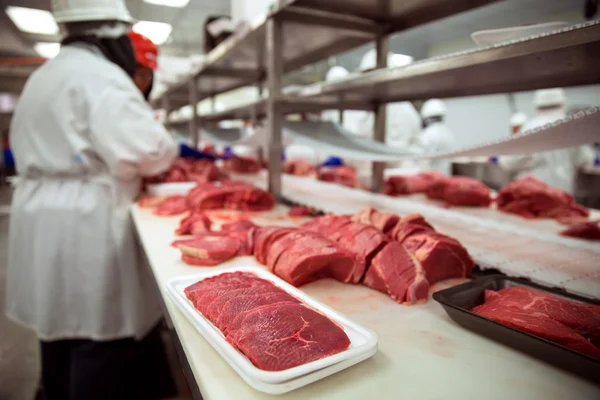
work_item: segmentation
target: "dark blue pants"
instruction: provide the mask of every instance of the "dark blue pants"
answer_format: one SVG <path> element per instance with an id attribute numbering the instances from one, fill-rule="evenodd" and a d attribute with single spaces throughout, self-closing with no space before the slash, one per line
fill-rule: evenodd
<path id="1" fill-rule="evenodd" d="M 154 329 L 145 339 L 137 341 L 132 338 L 111 341 L 73 340 L 62 340 L 49 342 L 41 341 L 42 375 L 42 386 L 46 400 L 80 400 L 129 399 L 151 400 L 175 396 L 176 390 L 170 372 L 158 329 Z"/>

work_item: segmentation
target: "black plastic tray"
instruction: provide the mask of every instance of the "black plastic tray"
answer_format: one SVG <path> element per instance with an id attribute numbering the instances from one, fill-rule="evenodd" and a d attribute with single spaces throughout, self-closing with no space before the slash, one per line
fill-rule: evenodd
<path id="1" fill-rule="evenodd" d="M 596 383 L 600 383 L 600 360 L 575 351 L 537 336 L 529 334 L 475 314 L 470 311 L 473 307 L 484 303 L 484 291 L 487 289 L 496 291 L 505 288 L 519 286 L 524 286 L 578 302 L 600 305 L 598 301 L 571 294 L 559 289 L 549 288 L 524 280 L 497 275 L 480 278 L 433 294 L 433 298 L 443 306 L 450 318 L 460 325 L 470 330 L 523 352 Z"/>

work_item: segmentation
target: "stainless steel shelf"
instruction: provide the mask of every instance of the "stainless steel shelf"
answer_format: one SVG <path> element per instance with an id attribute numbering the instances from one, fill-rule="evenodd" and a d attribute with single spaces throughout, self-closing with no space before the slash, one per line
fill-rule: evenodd
<path id="1" fill-rule="evenodd" d="M 340 14 L 358 16 L 385 24 L 385 28 L 389 34 L 437 20 L 495 2 L 497 0 L 280 0 L 280 5 L 291 5 L 322 10 Z"/>
<path id="2" fill-rule="evenodd" d="M 237 32 L 207 55 L 205 62 L 194 75 L 198 82 L 199 100 L 241 87 L 261 82 L 265 77 L 266 55 L 266 25 L 270 17 L 282 21 L 282 44 L 283 72 L 286 73 L 320 61 L 333 54 L 341 53 L 373 41 L 379 36 L 403 30 L 494 2 L 499 0 L 367 0 L 281 0 L 269 16 Z M 168 96 L 170 111 L 189 104 L 188 87 L 186 82 L 169 89 L 164 95 Z M 153 103 L 160 104 L 160 98 Z M 387 6 L 377 6 L 381 3 Z"/>
<path id="3" fill-rule="evenodd" d="M 297 94 L 307 100 L 314 100 L 324 104 L 336 102 L 365 103 L 381 103 L 442 97 L 466 96 L 532 90 L 548 87 L 562 87 L 600 83 L 600 21 L 594 21 L 555 32 L 505 44 L 459 53 L 422 61 L 405 67 L 375 71 L 333 82 L 324 82 L 305 87 Z"/>

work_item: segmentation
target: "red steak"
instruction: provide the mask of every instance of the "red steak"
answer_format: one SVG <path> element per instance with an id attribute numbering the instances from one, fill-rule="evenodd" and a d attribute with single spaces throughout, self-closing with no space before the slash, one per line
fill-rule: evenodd
<path id="1" fill-rule="evenodd" d="M 575 330 L 549 317 L 544 313 L 528 310 L 524 310 L 514 307 L 508 307 L 500 302 L 494 302 L 490 304 L 485 303 L 472 309 L 472 312 L 500 323 L 551 341 L 589 356 L 600 359 L 600 349 L 589 342 L 580 334 Z"/>
<path id="2" fill-rule="evenodd" d="M 384 247 L 373 259 L 371 266 L 367 272 L 363 283 L 367 286 L 389 295 L 400 304 L 416 304 L 428 301 L 429 285 L 425 275 L 425 271 L 419 261 L 412 255 L 398 242 L 391 242 Z"/>
<path id="3" fill-rule="evenodd" d="M 269 371 L 280 371 L 321 359 L 342 352 L 350 346 L 350 340 L 342 328 L 323 315 L 301 304 L 278 303 L 257 310 L 248 314 L 244 321 L 235 338 L 234 343 L 247 357 L 258 368 Z"/>

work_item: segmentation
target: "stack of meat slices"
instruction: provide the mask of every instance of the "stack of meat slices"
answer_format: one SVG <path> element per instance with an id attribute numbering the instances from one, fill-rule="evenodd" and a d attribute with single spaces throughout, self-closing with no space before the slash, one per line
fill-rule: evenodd
<path id="1" fill-rule="evenodd" d="M 318 169 L 317 174 L 317 179 L 321 181 L 336 183 L 349 187 L 354 188 L 358 186 L 358 178 L 355 170 L 348 166 L 343 165 L 341 166 L 324 166 Z"/>
<path id="2" fill-rule="evenodd" d="M 184 291 L 185 295 L 204 316 L 223 333 L 227 341 L 239 350 L 258 368 L 268 371 L 281 371 L 324 358 L 342 352 L 350 346 L 350 340 L 342 328 L 322 314 L 305 305 L 269 281 L 262 279 L 251 273 L 232 272 L 205 279 L 188 287 Z"/>
<path id="3" fill-rule="evenodd" d="M 340 247 L 333 241 L 320 234 L 297 228 L 266 227 L 257 229 L 254 238 L 254 253 L 257 260 L 268 267 L 270 271 L 294 286 L 300 286 L 322 278 L 330 277 L 343 282 L 351 282 L 355 271 L 355 264 L 353 254 Z"/>

